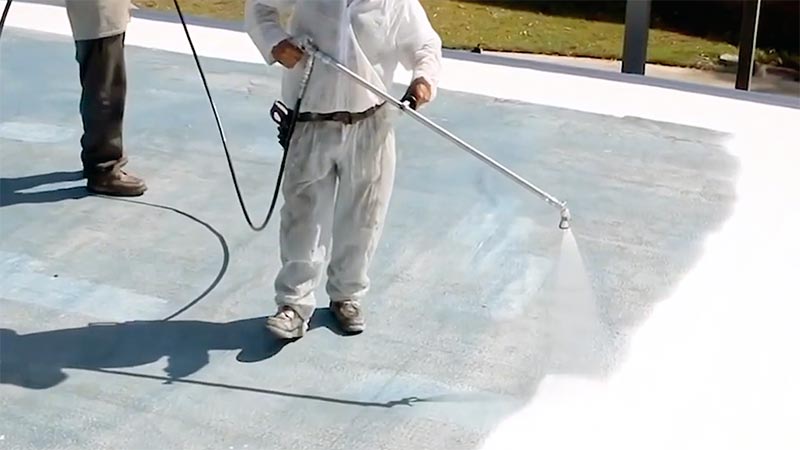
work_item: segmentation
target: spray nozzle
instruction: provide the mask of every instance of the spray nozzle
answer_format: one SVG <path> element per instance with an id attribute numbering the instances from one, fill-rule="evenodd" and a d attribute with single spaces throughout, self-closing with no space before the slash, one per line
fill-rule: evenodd
<path id="1" fill-rule="evenodd" d="M 566 206 L 563 206 L 561 210 L 561 219 L 559 223 L 559 228 L 562 230 L 566 230 L 570 228 L 569 220 L 570 221 L 571 220 L 571 216 L 569 210 Z"/>

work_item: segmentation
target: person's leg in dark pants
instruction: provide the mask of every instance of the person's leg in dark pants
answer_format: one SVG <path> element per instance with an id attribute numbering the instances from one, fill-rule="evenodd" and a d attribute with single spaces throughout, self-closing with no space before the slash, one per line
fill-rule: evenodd
<path id="1" fill-rule="evenodd" d="M 76 58 L 78 62 L 82 91 L 80 106 L 84 132 L 81 141 L 82 150 L 81 155 L 88 190 L 101 194 L 130 196 L 141 195 L 146 189 L 144 181 L 127 173 L 121 169 L 128 162 L 123 149 L 123 122 L 127 84 L 124 51 L 124 33 L 113 36 L 96 39 L 76 41 Z"/>

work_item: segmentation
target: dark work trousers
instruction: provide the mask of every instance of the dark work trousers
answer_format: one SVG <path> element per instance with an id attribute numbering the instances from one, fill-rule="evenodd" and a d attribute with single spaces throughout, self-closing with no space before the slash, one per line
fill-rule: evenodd
<path id="1" fill-rule="evenodd" d="M 76 58 L 78 62 L 82 92 L 80 103 L 80 113 L 82 117 L 83 129 L 81 158 L 85 173 L 104 172 L 124 162 L 123 149 L 123 120 L 127 87 L 124 48 L 125 33 L 98 39 L 76 41 Z"/>

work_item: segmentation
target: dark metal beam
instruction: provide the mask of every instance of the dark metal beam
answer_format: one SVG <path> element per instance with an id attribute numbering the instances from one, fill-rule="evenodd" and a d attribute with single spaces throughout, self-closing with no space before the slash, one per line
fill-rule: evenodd
<path id="1" fill-rule="evenodd" d="M 648 38 L 651 13 L 651 0 L 627 0 L 623 49 L 622 72 L 644 75 L 647 56 Z"/>
<path id="2" fill-rule="evenodd" d="M 738 61 L 737 77 L 735 85 L 736 89 L 745 90 L 749 90 L 754 67 L 758 24 L 761 6 L 761 0 L 742 0 L 742 17 Z"/>

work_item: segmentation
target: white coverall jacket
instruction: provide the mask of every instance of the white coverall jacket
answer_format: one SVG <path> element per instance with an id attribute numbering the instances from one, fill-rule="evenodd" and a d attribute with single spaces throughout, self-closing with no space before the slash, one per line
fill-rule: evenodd
<path id="1" fill-rule="evenodd" d="M 126 32 L 130 17 L 130 11 L 132 7 L 130 0 L 66 0 L 65 4 L 74 40 L 87 40 L 103 38 L 120 34 Z"/>
<path id="2" fill-rule="evenodd" d="M 369 288 L 368 268 L 380 237 L 394 181 L 395 143 L 391 120 L 398 114 L 387 105 L 368 118 L 350 125 L 337 122 L 298 122 L 289 147 L 283 191 L 285 202 L 281 210 L 280 242 L 282 267 L 275 282 L 277 304 L 290 306 L 307 320 L 316 306 L 314 291 L 327 267 L 327 291 L 331 301 L 360 300 Z M 245 6 L 245 28 L 267 63 L 275 64 L 271 54 L 273 47 L 286 38 L 310 38 L 319 48 L 383 90 L 389 90 L 398 64 L 413 72 L 412 80 L 422 76 L 436 92 L 441 64 L 441 39 L 432 27 L 419 0 L 247 0 Z M 337 111 L 361 112 L 380 104 L 382 100 L 334 68 L 316 60 L 300 111 L 323 113 Z M 294 107 L 305 63 L 304 59 L 291 70 L 285 70 L 283 81 L 283 102 Z"/>

